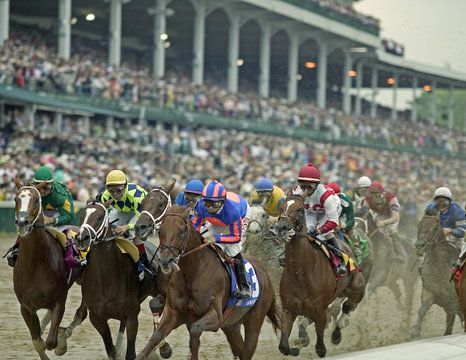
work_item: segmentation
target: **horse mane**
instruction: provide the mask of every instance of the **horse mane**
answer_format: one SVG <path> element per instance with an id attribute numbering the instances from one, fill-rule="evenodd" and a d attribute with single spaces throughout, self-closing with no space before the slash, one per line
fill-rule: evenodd
<path id="1" fill-rule="evenodd" d="M 184 206 L 174 205 L 167 210 L 166 215 L 173 214 L 180 215 L 185 212 L 188 208 L 188 206 Z"/>

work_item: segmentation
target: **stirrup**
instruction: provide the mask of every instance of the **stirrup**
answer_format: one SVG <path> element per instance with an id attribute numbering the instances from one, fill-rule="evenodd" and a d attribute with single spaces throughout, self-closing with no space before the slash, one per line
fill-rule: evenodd
<path id="1" fill-rule="evenodd" d="M 238 289 L 235 295 L 240 299 L 245 299 L 250 297 L 251 295 L 251 290 L 249 286 L 247 288 L 243 288 L 243 289 L 238 288 Z"/>
<path id="2" fill-rule="evenodd" d="M 337 268 L 337 271 L 339 275 L 345 275 L 349 272 L 348 271 L 345 265 L 344 264 L 340 264 Z"/>

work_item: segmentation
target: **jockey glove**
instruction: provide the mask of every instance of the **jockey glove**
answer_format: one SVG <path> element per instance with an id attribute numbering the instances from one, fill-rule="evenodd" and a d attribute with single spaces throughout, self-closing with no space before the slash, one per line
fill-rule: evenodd
<path id="1" fill-rule="evenodd" d="M 309 231 L 308 234 L 310 236 L 313 238 L 317 238 L 318 235 L 320 235 L 318 231 L 316 230 L 318 229 L 313 229 Z"/>

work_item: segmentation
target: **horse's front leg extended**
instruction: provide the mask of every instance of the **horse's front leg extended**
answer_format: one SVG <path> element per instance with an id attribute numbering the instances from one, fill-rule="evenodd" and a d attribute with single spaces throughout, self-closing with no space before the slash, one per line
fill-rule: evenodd
<path id="1" fill-rule="evenodd" d="M 200 337 L 203 331 L 218 331 L 220 326 L 218 314 L 217 310 L 213 306 L 202 318 L 195 322 L 193 324 L 190 329 L 190 352 L 191 350 L 190 360 L 197 360 L 200 344 Z"/>
<path id="2" fill-rule="evenodd" d="M 39 319 L 36 312 L 31 312 L 25 307 L 21 304 L 21 313 L 24 320 L 29 330 L 35 351 L 39 354 L 41 360 L 49 360 L 45 352 L 45 346 L 44 342 L 41 337 L 41 331 Z"/>
<path id="3" fill-rule="evenodd" d="M 154 331 L 148 342 L 141 352 L 137 356 L 136 360 L 146 360 L 149 356 L 153 349 L 175 329 L 182 324 L 182 322 L 177 314 L 167 305 L 166 305 L 162 314 L 159 325 Z"/>
<path id="4" fill-rule="evenodd" d="M 58 342 L 58 330 L 59 326 L 64 314 L 65 308 L 66 294 L 60 299 L 59 299 L 52 310 L 52 315 L 50 328 L 49 333 L 47 337 L 46 344 L 46 348 L 49 350 L 56 349 Z"/>
<path id="5" fill-rule="evenodd" d="M 81 303 L 79 307 L 76 311 L 73 319 L 69 326 L 66 329 L 65 335 L 67 339 L 68 338 L 72 335 L 74 329 L 80 325 L 85 319 L 87 316 L 87 308 L 83 300 L 81 300 Z"/>
<path id="6" fill-rule="evenodd" d="M 291 333 L 293 324 L 295 320 L 297 315 L 284 308 L 283 309 L 281 319 L 281 335 L 279 347 L 280 352 L 285 355 L 298 356 L 299 354 L 299 348 L 291 348 L 290 350 L 289 343 L 289 337 Z"/>

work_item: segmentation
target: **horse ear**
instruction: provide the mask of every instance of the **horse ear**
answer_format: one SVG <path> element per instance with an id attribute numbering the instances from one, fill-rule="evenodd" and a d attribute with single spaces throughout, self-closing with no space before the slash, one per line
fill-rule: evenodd
<path id="1" fill-rule="evenodd" d="M 14 181 L 15 184 L 18 190 L 22 187 L 23 187 L 23 183 L 21 181 L 19 176 L 15 176 Z"/>
<path id="2" fill-rule="evenodd" d="M 173 189 L 176 182 L 176 179 L 172 178 L 169 183 L 166 187 L 167 193 L 171 193 Z"/>
<path id="3" fill-rule="evenodd" d="M 437 216 L 438 214 L 438 209 L 435 207 L 427 207 L 425 210 L 425 215 L 430 216 Z"/>
<path id="4" fill-rule="evenodd" d="M 35 186 L 38 190 L 42 190 L 46 185 L 47 183 L 46 181 L 42 181 L 42 182 Z"/>
<path id="5" fill-rule="evenodd" d="M 89 198 L 86 202 L 86 206 L 95 201 L 95 199 L 93 198 Z"/>
<path id="6" fill-rule="evenodd" d="M 186 207 L 186 208 L 183 212 L 182 216 L 185 218 L 186 218 L 190 215 L 191 211 L 191 208 L 190 207 Z"/>

